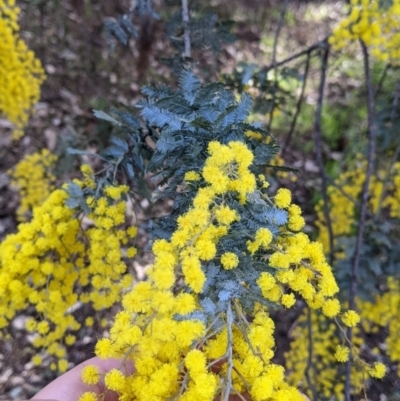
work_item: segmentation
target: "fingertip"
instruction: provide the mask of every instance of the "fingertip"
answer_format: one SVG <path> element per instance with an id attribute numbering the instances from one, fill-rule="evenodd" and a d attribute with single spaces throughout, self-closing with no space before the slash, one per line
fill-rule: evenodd
<path id="1" fill-rule="evenodd" d="M 97 394 L 101 394 L 105 391 L 104 384 L 104 375 L 110 370 L 114 368 L 121 368 L 122 364 L 122 360 L 112 359 L 103 360 L 97 357 L 92 358 L 83 362 L 56 379 L 35 395 L 31 400 L 37 401 L 42 400 L 73 401 L 77 401 L 82 394 L 87 391 L 95 392 Z M 81 377 L 83 368 L 90 365 L 94 365 L 98 367 L 102 378 L 97 385 L 88 385 L 83 383 Z M 124 365 L 125 374 L 132 374 L 134 370 L 133 364 L 128 360 Z M 116 401 L 118 398 L 117 394 L 113 392 L 107 392 L 107 396 L 106 401 Z"/>

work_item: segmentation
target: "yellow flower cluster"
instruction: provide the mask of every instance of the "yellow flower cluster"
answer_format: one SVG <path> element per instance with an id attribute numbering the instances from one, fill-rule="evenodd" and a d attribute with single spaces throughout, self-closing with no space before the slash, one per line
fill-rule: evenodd
<path id="1" fill-rule="evenodd" d="M 350 236 L 354 231 L 355 220 L 358 210 L 354 202 L 358 202 L 361 194 L 363 183 L 365 179 L 366 162 L 361 160 L 355 168 L 344 173 L 335 181 L 336 186 L 329 186 L 327 191 L 329 199 L 331 221 L 334 238 L 334 250 L 337 258 L 344 257 L 343 250 L 338 248 L 338 238 L 344 236 Z M 387 175 L 387 171 L 384 167 L 371 177 L 369 192 L 369 209 L 372 214 L 376 214 L 379 210 L 383 208 L 387 210 L 391 218 L 400 218 L 400 163 L 396 162 L 392 167 L 390 171 L 389 178 L 385 185 L 385 180 Z M 323 201 L 321 200 L 316 207 L 317 218 L 316 225 L 319 230 L 318 242 L 322 242 L 325 252 L 329 253 L 329 236 L 323 211 Z"/>
<path id="2" fill-rule="evenodd" d="M 171 241 L 164 244 L 156 242 L 153 248 L 156 259 L 149 275 L 158 288 L 169 289 L 173 286 L 176 279 L 176 267 L 181 264 L 181 270 L 186 283 L 194 293 L 201 293 L 206 278 L 201 268 L 201 263 L 212 259 L 216 257 L 217 250 L 216 246 L 219 239 L 228 233 L 229 228 L 232 223 L 239 219 L 238 214 L 222 202 L 216 203 L 217 198 L 228 191 L 233 191 L 237 193 L 242 202 L 246 202 L 246 196 L 255 190 L 256 182 L 248 168 L 253 159 L 253 155 L 244 144 L 237 142 L 232 142 L 228 145 L 222 145 L 217 142 L 211 142 L 209 146 L 210 155 L 206 162 L 202 172 L 202 177 L 208 185 L 204 188 L 200 188 L 193 201 L 193 208 L 177 219 L 178 227 L 171 237 Z M 238 260 L 232 255 L 226 254 L 221 256 L 226 269 L 236 267 Z"/>
<path id="3" fill-rule="evenodd" d="M 400 283 L 399 278 L 389 277 L 387 283 L 387 290 L 381 295 L 375 296 L 374 302 L 370 302 L 358 300 L 357 303 L 361 316 L 362 325 L 365 331 L 371 333 L 377 332 L 379 327 L 388 327 L 388 334 L 386 340 L 386 344 L 387 348 L 385 352 L 389 357 L 391 361 L 399 363 L 397 373 L 400 377 L 400 343 L 398 339 L 398 334 L 400 331 Z M 379 349 L 376 349 L 378 356 L 380 353 Z"/>
<path id="4" fill-rule="evenodd" d="M 26 221 L 31 215 L 33 208 L 42 204 L 54 188 L 55 178 L 53 172 L 57 158 L 56 156 L 46 149 L 40 151 L 24 157 L 15 167 L 10 173 L 12 185 L 19 190 L 21 204 L 17 210 L 17 215 L 18 221 Z"/>
<path id="5" fill-rule="evenodd" d="M 129 287 L 132 280 L 129 275 L 125 276 L 126 266 L 123 260 L 122 249 L 137 234 L 134 226 L 125 231 L 121 226 L 125 221 L 126 202 L 120 197 L 110 198 L 105 194 L 97 199 L 91 198 L 86 200 L 92 212 L 89 217 L 91 221 L 90 228 L 82 229 L 82 218 L 66 206 L 68 195 L 65 189 L 59 189 L 52 192 L 42 206 L 34 208 L 32 221 L 19 225 L 17 234 L 8 235 L 0 245 L 0 329 L 4 328 L 20 311 L 32 306 L 35 312 L 27 322 L 26 329 L 33 334 L 33 346 L 41 349 L 58 359 L 58 366 L 52 365 L 52 368 L 65 371 L 68 365 L 66 358 L 66 346 L 74 343 L 76 334 L 83 323 L 74 312 L 86 303 L 91 305 L 97 312 L 113 305 L 121 299 L 121 289 Z M 117 190 L 121 197 L 127 191 L 127 187 L 118 187 Z M 84 180 L 75 182 L 83 187 L 90 180 L 88 176 Z M 32 361 L 37 364 L 41 364 L 41 355 L 36 355 Z M 94 322 L 87 318 L 84 324 L 91 326 Z M 107 187 L 105 192 L 112 192 L 116 190 Z M 86 172 L 91 169 L 87 166 L 83 168 Z"/>
<path id="6" fill-rule="evenodd" d="M 351 394 L 358 394 L 362 388 L 367 386 L 366 381 L 368 377 L 375 378 L 384 378 L 386 366 L 378 362 L 370 365 L 360 358 L 361 349 L 364 345 L 364 340 L 361 336 L 358 326 L 354 328 L 352 344 L 342 345 L 341 340 L 343 328 L 326 317 L 322 314 L 312 312 L 310 326 L 308 323 L 307 310 L 301 316 L 297 326 L 293 333 L 294 339 L 291 343 L 290 350 L 285 354 L 287 370 L 289 374 L 288 379 L 289 383 L 300 388 L 312 398 L 312 391 L 306 378 L 308 374 L 312 384 L 319 395 L 330 399 L 334 396 L 336 400 L 343 398 L 344 388 L 344 379 L 345 367 L 343 363 L 349 359 L 350 350 L 349 345 L 352 349 Z M 360 318 L 356 312 L 350 310 L 341 315 L 341 321 L 345 326 L 352 327 Z M 310 336 L 312 341 L 312 350 L 311 361 L 308 353 Z M 309 331 L 311 329 L 311 337 Z"/>
<path id="7" fill-rule="evenodd" d="M 400 62 L 400 0 L 393 0 L 389 6 L 383 5 L 377 0 L 351 0 L 351 10 L 348 16 L 342 20 L 334 30 L 329 42 L 337 49 L 343 48 L 349 42 L 361 39 L 365 44 L 371 48 L 371 53 L 378 59 L 384 61 L 388 61 L 393 65 L 398 65 Z"/>
<path id="8" fill-rule="evenodd" d="M 188 172 L 185 177 L 189 186 L 194 179 L 200 185 L 188 211 L 177 218 L 177 227 L 169 240 L 159 239 L 153 243 L 154 263 L 148 272 L 150 281 L 138 283 L 123 299 L 123 311 L 116 316 L 109 338 L 100 339 L 96 346 L 96 354 L 101 358 L 122 358 L 121 368 L 108 371 L 104 377 L 107 390 L 116 391 L 120 400 L 147 399 L 155 400 L 208 401 L 221 398 L 226 394 L 239 394 L 256 401 L 303 401 L 302 395 L 285 381 L 283 367 L 271 362 L 274 352 L 274 323 L 268 313 L 267 307 L 256 303 L 249 320 L 238 297 L 227 301 L 228 308 L 200 321 L 195 312 L 202 314 L 202 295 L 207 277 L 204 266 L 211 261 L 222 266 L 226 274 L 242 269 L 241 254 L 217 251 L 220 240 L 230 232 L 234 223 L 242 219 L 237 211 L 228 206 L 226 199 L 237 199 L 245 206 L 256 189 L 257 180 L 249 170 L 254 155 L 242 142 L 231 142 L 226 145 L 211 141 L 208 149 L 209 155 L 202 170 L 198 173 Z M 320 309 L 332 316 L 339 312 L 340 306 L 333 295 L 339 290 L 322 253 L 322 247 L 310 241 L 306 235 L 297 232 L 293 233 L 289 227 L 301 218 L 300 208 L 292 204 L 289 190 L 280 190 L 274 198 L 275 204 L 267 197 L 272 207 L 283 206 L 289 217 L 287 226 L 276 239 L 268 228 L 257 228 L 243 255 L 251 255 L 258 251 L 264 251 L 274 274 L 263 272 L 257 282 L 266 300 L 291 308 L 295 302 L 294 292 L 284 293 L 286 287 L 302 295 L 313 308 Z M 85 383 L 92 384 L 100 380 L 94 368 L 87 368 L 81 377 Z M 93 401 L 93 392 L 88 391 L 81 396 L 80 401 Z M 131 374 L 126 368 L 127 360 L 134 364 L 136 371 Z M 261 192 L 267 185 L 259 179 Z M 245 287 L 255 283 L 242 282 Z"/>
<path id="9" fill-rule="evenodd" d="M 248 170 L 254 158 L 252 153 L 242 142 L 230 142 L 228 146 L 222 145 L 217 142 L 210 142 L 208 150 L 209 150 L 210 156 L 207 160 L 203 169 L 202 174 L 204 180 L 208 183 L 215 194 L 220 194 L 229 191 L 234 191 L 239 193 L 239 198 L 244 204 L 246 199 L 247 194 L 252 193 L 256 187 L 256 180 L 253 174 Z"/>
<path id="10" fill-rule="evenodd" d="M 294 297 L 288 297 L 283 295 L 285 287 L 301 295 L 307 303 L 313 309 L 322 309 L 323 314 L 329 317 L 335 317 L 340 311 L 340 303 L 336 298 L 332 298 L 339 290 L 337 284 L 330 267 L 326 262 L 321 245 L 317 242 L 311 242 L 305 234 L 301 233 L 296 233 L 286 237 L 283 236 L 277 239 L 275 247 L 275 252 L 270 255 L 268 261 L 270 266 L 278 271 L 274 274 L 263 272 L 257 282 L 265 298 L 272 302 L 282 302 L 284 306 L 289 307 L 293 305 L 295 301 Z"/>
<path id="11" fill-rule="evenodd" d="M 35 58 L 34 53 L 28 49 L 25 43 L 19 36 L 18 16 L 20 11 L 16 4 L 15 0 L 0 0 L 0 113 L 3 113 L 15 127 L 13 136 L 16 140 L 23 135 L 23 129 L 27 122 L 32 109 L 39 99 L 40 95 L 40 87 L 45 78 L 44 71 L 39 60 Z"/>

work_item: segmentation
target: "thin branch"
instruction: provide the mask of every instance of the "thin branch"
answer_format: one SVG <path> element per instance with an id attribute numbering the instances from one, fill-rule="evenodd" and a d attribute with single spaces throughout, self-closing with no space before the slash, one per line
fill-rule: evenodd
<path id="1" fill-rule="evenodd" d="M 281 61 L 263 68 L 263 71 L 267 71 L 273 69 L 271 68 L 276 68 L 286 64 L 305 55 L 307 55 L 311 53 L 315 50 L 321 48 L 326 48 L 328 41 L 329 36 L 322 40 L 299 52 Z"/>
<path id="2" fill-rule="evenodd" d="M 317 162 L 322 182 L 322 186 L 323 208 L 325 220 L 328 232 L 329 242 L 329 262 L 332 266 L 333 260 L 333 232 L 331 219 L 330 217 L 327 190 L 327 176 L 324 167 L 322 153 L 322 135 L 321 131 L 322 109 L 327 68 L 329 52 L 329 47 L 327 47 L 324 52 L 322 58 L 320 78 L 320 83 L 318 93 L 318 100 L 315 120 L 314 135 L 314 139 L 316 150 Z"/>
<path id="3" fill-rule="evenodd" d="M 384 198 L 388 185 L 393 166 L 396 162 L 400 152 L 400 143 L 399 143 L 387 168 L 383 183 L 383 187 L 379 199 L 377 211 L 374 220 L 377 221 L 379 220 L 382 208 Z M 396 112 L 398 105 L 400 93 L 400 82 L 397 82 L 395 90 L 390 119 L 392 123 L 396 116 Z"/>
<path id="4" fill-rule="evenodd" d="M 184 54 L 185 58 L 191 58 L 191 43 L 190 36 L 189 21 L 189 17 L 188 0 L 182 0 L 182 18 L 184 33 Z"/>
<path id="5" fill-rule="evenodd" d="M 250 393 L 251 390 L 249 385 L 245 378 L 243 376 L 235 366 L 233 366 L 233 369 L 237 374 L 241 380 L 245 387 L 247 392 Z M 238 395 L 239 395 L 239 393 L 235 393 Z M 247 399 L 246 401 L 248 401 Z"/>
<path id="6" fill-rule="evenodd" d="M 269 131 L 271 127 L 273 119 L 273 113 L 275 109 L 276 93 L 278 86 L 278 84 L 276 58 L 277 47 L 280 33 L 282 28 L 289 0 L 285 0 L 284 4 L 282 6 L 280 17 L 275 33 L 273 48 L 272 60 L 272 64 L 274 71 L 274 89 L 273 93 L 272 104 L 269 117 L 268 130 Z"/>
<path id="7" fill-rule="evenodd" d="M 390 118 L 390 120 L 392 123 L 395 118 L 396 117 L 399 100 L 400 92 L 400 84 L 399 80 L 396 84 L 396 86 L 394 96 L 391 113 Z"/>
<path id="8" fill-rule="evenodd" d="M 358 225 L 358 229 L 354 253 L 352 266 L 349 299 L 349 309 L 355 309 L 355 299 L 357 292 L 359 273 L 359 267 L 364 233 L 368 202 L 368 191 L 371 178 L 373 171 L 375 159 L 376 137 L 375 112 L 374 101 L 374 93 L 372 83 L 370 67 L 368 50 L 364 42 L 360 41 L 363 57 L 367 96 L 368 128 L 368 145 L 367 170 L 365 180 L 363 184 L 360 215 Z M 351 358 L 349 358 L 346 368 L 345 401 L 351 401 Z M 348 328 L 347 332 L 349 340 L 352 341 L 352 328 Z"/>
<path id="9" fill-rule="evenodd" d="M 233 315 L 231 303 L 229 301 L 227 312 L 227 327 L 228 343 L 227 356 L 228 362 L 227 360 L 228 365 L 227 369 L 226 386 L 224 390 L 224 396 L 223 401 L 229 401 L 231 389 L 232 389 L 232 381 L 233 359 L 233 333 L 232 335 Z"/>
<path id="10" fill-rule="evenodd" d="M 391 67 L 390 64 L 387 64 L 385 67 L 385 68 L 379 81 L 375 95 L 376 99 L 379 96 L 383 86 L 383 84 L 387 76 L 387 73 L 390 67 Z"/>
<path id="11" fill-rule="evenodd" d="M 309 70 L 311 55 L 311 53 L 308 53 L 305 67 L 304 72 L 303 82 L 302 85 L 301 92 L 296 105 L 296 109 L 294 117 L 292 121 L 290 129 L 288 133 L 284 144 L 282 148 L 281 155 L 283 157 L 286 150 L 291 140 L 292 135 L 296 126 L 298 116 L 299 116 L 303 102 L 306 86 Z"/>
<path id="12" fill-rule="evenodd" d="M 238 392 L 235 392 L 235 396 L 236 395 L 243 401 L 249 401 L 245 398 L 243 398 L 245 397 Z"/>
<path id="13" fill-rule="evenodd" d="M 244 329 L 238 322 L 234 322 L 234 323 L 241 333 L 245 339 L 249 347 L 253 354 L 254 355 L 260 357 L 261 360 L 265 363 L 261 353 L 257 350 L 255 350 L 250 341 Z"/>
<path id="14" fill-rule="evenodd" d="M 318 397 L 316 389 L 310 378 L 310 372 L 312 368 L 313 350 L 313 345 L 312 340 L 313 342 L 312 331 L 311 310 L 312 309 L 308 308 L 307 313 L 307 318 L 308 340 L 308 353 L 307 364 L 305 370 L 305 375 L 308 387 L 309 387 L 312 393 L 313 397 L 313 401 L 317 401 Z"/>

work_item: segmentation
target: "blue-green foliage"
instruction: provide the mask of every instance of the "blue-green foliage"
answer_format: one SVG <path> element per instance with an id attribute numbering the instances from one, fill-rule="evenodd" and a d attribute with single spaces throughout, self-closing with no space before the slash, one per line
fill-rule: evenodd
<path id="1" fill-rule="evenodd" d="M 154 237 L 169 239 L 176 227 L 176 218 L 190 208 L 195 195 L 204 182 L 192 182 L 185 186 L 183 191 L 178 189 L 182 184 L 185 173 L 189 171 L 201 172 L 208 155 L 207 149 L 210 141 L 218 141 L 225 144 L 231 141 L 242 141 L 251 149 L 255 156 L 254 162 L 251 168 L 254 174 L 262 173 L 279 148 L 270 134 L 259 126 L 246 122 L 252 107 L 252 98 L 245 92 L 238 102 L 233 93 L 218 82 L 202 85 L 198 77 L 192 71 L 183 71 L 180 76 L 178 89 L 172 91 L 165 87 L 145 87 L 142 92 L 149 97 L 138 104 L 147 126 L 152 128 L 156 145 L 155 150 L 147 165 L 147 171 L 152 172 L 163 189 L 154 194 L 157 198 L 170 197 L 174 198 L 173 210 L 170 216 L 155 221 L 152 231 Z M 256 190 L 244 205 L 239 203 L 234 193 L 225 194 L 225 202 L 241 216 L 240 221 L 233 224 L 229 233 L 220 240 L 217 249 L 217 256 L 227 252 L 234 252 L 240 260 L 238 267 L 230 271 L 223 270 L 216 261 L 204 263 L 203 267 L 207 278 L 201 297 L 207 307 L 207 314 L 216 314 L 221 310 L 226 310 L 227 304 L 231 299 L 241 299 L 241 303 L 251 310 L 255 301 L 266 303 L 257 285 L 244 286 L 243 283 L 254 283 L 262 271 L 270 271 L 264 253 L 257 254 L 252 257 L 248 256 L 246 242 L 254 237 L 255 232 L 261 228 L 267 228 L 276 236 L 279 232 L 279 227 L 286 224 L 288 219 L 287 212 L 270 205 L 263 198 L 261 190 Z M 268 144 L 248 138 L 245 133 L 250 130 L 259 133 L 264 137 L 271 137 Z M 218 305 L 223 309 L 213 308 L 212 304 Z"/>
<path id="2" fill-rule="evenodd" d="M 113 185 L 117 182 L 124 181 L 131 189 L 130 196 L 139 196 L 151 199 L 151 194 L 145 181 L 145 161 L 150 157 L 152 152 L 144 140 L 146 136 L 138 119 L 130 113 L 114 110 L 108 113 L 94 109 L 94 115 L 98 118 L 112 123 L 116 128 L 117 136 L 111 136 L 110 145 L 98 154 L 95 154 L 71 148 L 66 150 L 71 154 L 83 155 L 96 157 L 101 159 L 105 167 L 101 176 L 96 178 L 97 186 L 97 190 L 94 191 L 89 188 L 84 189 L 83 197 L 90 196 L 98 196 L 105 185 Z M 87 214 L 87 208 L 83 208 L 84 200 L 79 204 L 79 194 L 70 189 L 70 199 L 69 204 L 75 208 L 79 206 Z"/>
<path id="3" fill-rule="evenodd" d="M 120 42 L 125 45 L 127 45 L 130 38 L 136 39 L 138 37 L 138 33 L 130 18 L 125 15 L 124 16 L 120 16 L 116 19 L 106 19 L 104 23 L 104 28 L 106 37 L 113 48 L 116 43 L 112 40 L 115 38 Z"/>
<path id="4" fill-rule="evenodd" d="M 231 88 L 241 93 L 246 90 L 246 87 L 250 87 L 257 92 L 254 101 L 254 111 L 264 115 L 276 109 L 284 109 L 285 113 L 292 114 L 291 108 L 295 97 L 293 96 L 294 90 L 287 90 L 288 83 L 293 79 L 299 83 L 305 79 L 297 69 L 284 67 L 277 69 L 279 76 L 278 80 L 274 80 L 274 74 L 269 74 L 274 71 L 274 67 L 262 67 L 252 63 L 246 63 L 242 62 L 234 69 L 232 73 L 223 75 L 223 81 Z"/>
<path id="5" fill-rule="evenodd" d="M 172 196 L 176 191 L 176 187 L 182 182 L 184 174 L 189 170 L 200 171 L 204 165 L 207 154 L 207 147 L 210 141 L 216 140 L 225 143 L 234 140 L 246 141 L 256 156 L 255 165 L 260 167 L 264 165 L 280 150 L 274 141 L 266 144 L 246 139 L 245 132 L 249 130 L 261 133 L 265 137 L 270 135 L 261 128 L 245 122 L 250 112 L 252 104 L 251 96 L 244 93 L 238 103 L 232 91 L 226 90 L 221 83 L 215 82 L 202 86 L 198 77 L 190 71 L 182 71 L 179 81 L 179 88 L 173 92 L 163 87 L 145 87 L 142 92 L 149 97 L 140 102 L 141 113 L 147 124 L 162 133 L 156 139 L 156 147 L 155 152 L 146 169 L 156 174 L 160 172 L 163 179 L 161 184 L 169 183 L 167 187 L 163 192 L 163 196 Z"/>
<path id="6" fill-rule="evenodd" d="M 85 201 L 84 193 L 80 186 L 76 184 L 71 182 L 68 186 L 67 190 L 68 196 L 68 198 L 66 202 L 67 207 L 74 209 L 79 207 L 83 209 L 86 213 L 87 213 L 91 212 Z"/>
<path id="7" fill-rule="evenodd" d="M 161 189 L 152 193 L 153 200 L 168 197 L 174 200 L 172 214 L 153 222 L 151 231 L 154 237 L 169 239 L 176 228 L 176 219 L 190 208 L 194 197 L 200 188 L 207 184 L 202 180 L 184 184 L 184 176 L 189 170 L 201 173 L 208 155 L 208 146 L 211 141 L 218 141 L 224 144 L 234 141 L 244 142 L 255 156 L 251 171 L 256 175 L 264 173 L 265 167 L 279 150 L 274 138 L 259 125 L 246 123 L 252 107 L 252 98 L 245 92 L 238 101 L 233 92 L 225 88 L 223 84 L 216 82 L 204 85 L 192 71 L 184 70 L 180 75 L 178 88 L 174 90 L 165 86 L 145 87 L 142 92 L 147 96 L 137 104 L 142 117 L 141 122 L 129 113 L 114 111 L 110 114 L 96 111 L 95 115 L 112 123 L 117 127 L 120 136 L 112 138 L 110 146 L 99 155 L 107 164 L 106 171 L 98 181 L 99 188 L 116 180 L 125 180 L 133 191 L 139 193 L 144 184 L 143 176 L 149 172 Z M 254 240 L 255 232 L 261 228 L 268 228 L 274 236 L 279 234 L 281 226 L 286 225 L 288 218 L 287 212 L 272 205 L 263 189 L 256 189 L 244 204 L 240 204 L 235 193 L 225 193 L 224 200 L 228 206 L 237 211 L 241 218 L 231 226 L 229 233 L 221 239 L 217 246 L 217 258 L 213 261 L 202 264 L 207 278 L 200 298 L 207 311 L 201 311 L 211 318 L 222 310 L 226 310 L 229 301 L 240 298 L 242 304 L 251 311 L 255 302 L 267 303 L 255 281 L 263 271 L 273 271 L 268 264 L 267 251 L 262 251 L 250 256 L 246 244 L 248 240 Z M 218 259 L 224 252 L 233 252 L 238 256 L 239 264 L 236 268 L 228 271 L 221 268 Z M 81 195 L 71 186 L 69 203 L 82 208 Z M 267 143 L 252 139 L 245 134 L 250 130 L 270 139 Z M 204 319 L 198 312 L 189 316 L 176 318 L 189 318 Z M 147 136 L 154 142 L 154 146 L 147 146 L 146 141 Z"/>
<path id="8" fill-rule="evenodd" d="M 235 40 L 235 36 L 230 32 L 234 24 L 233 21 L 220 21 L 217 15 L 211 11 L 202 12 L 198 9 L 194 8 L 189 21 L 189 25 L 191 45 L 192 49 L 209 49 L 215 53 L 220 53 L 223 43 L 231 43 Z M 184 47 L 184 43 L 182 39 L 183 26 L 182 21 L 182 12 L 180 8 L 181 4 L 179 3 L 179 10 L 170 17 L 166 24 L 166 33 L 170 40 L 172 45 L 181 53 Z"/>

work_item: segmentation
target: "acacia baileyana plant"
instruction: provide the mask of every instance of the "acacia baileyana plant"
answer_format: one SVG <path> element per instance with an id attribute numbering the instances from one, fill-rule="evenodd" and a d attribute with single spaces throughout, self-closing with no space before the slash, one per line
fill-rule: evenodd
<path id="1" fill-rule="evenodd" d="M 400 344 L 398 340 L 400 303 L 398 269 L 400 254 L 396 246 L 399 240 L 400 182 L 400 164 L 393 155 L 391 159 L 381 160 L 379 166 L 372 176 L 368 191 L 368 212 L 365 239 L 360 260 L 360 286 L 356 300 L 357 308 L 360 312 L 361 324 L 353 331 L 352 344 L 351 392 L 356 395 L 363 387 L 366 392 L 369 384 L 366 379 L 380 379 L 385 375 L 386 369 L 384 362 L 392 366 L 400 364 Z M 290 372 L 289 382 L 311 395 L 310 383 L 305 380 L 309 357 L 311 359 L 314 381 L 314 386 L 319 394 L 328 399 L 334 394 L 338 400 L 343 393 L 345 368 L 343 364 L 349 357 L 349 349 L 344 348 L 338 333 L 339 329 L 323 315 L 313 312 L 310 317 L 307 310 L 299 318 L 299 324 L 293 332 L 294 339 L 286 356 L 286 365 Z M 329 236 L 322 201 L 316 207 L 317 220 L 316 224 L 319 229 L 319 241 L 323 246 L 326 253 L 333 252 L 335 257 L 336 276 L 342 290 L 350 283 L 348 275 L 351 270 L 351 261 L 355 244 L 355 235 L 357 223 L 358 203 L 362 193 L 362 186 L 365 179 L 366 161 L 358 156 L 352 169 L 341 174 L 327 190 L 329 199 L 333 240 L 333 250 L 329 249 Z M 312 336 L 313 351 L 311 358 L 306 349 Z M 372 366 L 366 366 L 363 359 L 377 360 Z M 368 335 L 369 341 L 365 345 L 365 339 Z M 374 339 L 379 332 L 379 340 Z"/>
<path id="2" fill-rule="evenodd" d="M 152 232 L 155 238 L 152 249 L 155 259 L 148 273 L 148 280 L 137 284 L 123 299 L 123 310 L 117 314 L 109 338 L 99 339 L 95 352 L 101 359 L 122 358 L 121 366 L 106 373 L 104 379 L 106 389 L 117 392 L 120 400 L 228 400 L 231 394 L 245 400 L 304 400 L 300 392 L 286 381 L 284 367 L 272 362 L 275 347 L 274 326 L 270 313 L 275 308 L 292 308 L 300 298 L 311 310 L 318 311 L 328 319 L 340 317 L 344 325 L 354 327 L 360 319 L 355 311 L 340 312 L 342 308 L 336 296 L 339 290 L 320 243 L 311 241 L 302 231 L 305 223 L 299 206 L 292 203 L 290 190 L 283 188 L 270 192 L 267 178 L 261 173 L 279 149 L 272 137 L 259 126 L 245 123 L 253 103 L 246 93 L 239 101 L 218 82 L 202 86 L 198 78 L 188 70 L 181 74 L 178 91 L 163 86 L 144 88 L 144 93 L 150 97 L 138 104 L 156 145 L 147 167 L 165 185 L 158 197 L 171 196 L 175 199 L 172 214 L 157 221 Z M 95 385 L 102 377 L 95 366 L 87 366 L 83 372 L 83 382 Z M 98 396 L 89 390 L 81 396 L 80 401 L 94 401 Z M 248 131 L 270 137 L 269 141 L 254 140 Z M 337 351 L 347 361 L 349 351 L 345 345 Z M 126 152 L 116 156 L 122 165 L 130 155 Z M 133 373 L 126 369 L 128 360 L 136 367 Z M 138 123 L 131 119 L 131 132 L 137 131 Z M 121 152 L 130 146 L 120 143 Z"/>
<path id="3" fill-rule="evenodd" d="M 135 256 L 136 249 L 129 245 L 136 234 L 136 227 L 126 227 L 126 202 L 124 198 L 128 189 L 125 185 L 107 185 L 95 192 L 95 183 L 92 169 L 87 164 L 81 167 L 84 175 L 84 180 L 75 180 L 63 188 L 52 191 L 43 204 L 34 208 L 32 220 L 19 225 L 17 233 L 8 235 L 0 245 L 0 334 L 19 313 L 24 312 L 30 316 L 26 323 L 26 330 L 31 333 L 32 345 L 39 350 L 32 360 L 35 365 L 41 365 L 44 355 L 50 355 L 53 360 L 49 368 L 62 372 L 68 369 L 68 346 L 72 345 L 81 334 L 84 327 L 91 327 L 95 320 L 99 321 L 105 310 L 120 301 L 123 289 L 129 288 L 133 278 L 125 274 L 127 267 L 124 259 Z M 90 223 L 83 227 L 82 222 L 83 215 L 76 211 L 70 196 L 73 192 L 87 195 L 84 200 Z M 82 316 L 81 308 L 86 304 L 97 314 L 88 317 Z"/>
<path id="4" fill-rule="evenodd" d="M 29 49 L 19 35 L 19 29 L 18 18 L 20 11 L 15 0 L 0 0 L 0 112 L 14 125 L 13 138 L 18 139 L 23 136 L 23 129 L 26 125 L 28 121 L 30 113 L 40 97 L 40 88 L 45 78 L 45 74 L 41 63 Z"/>

